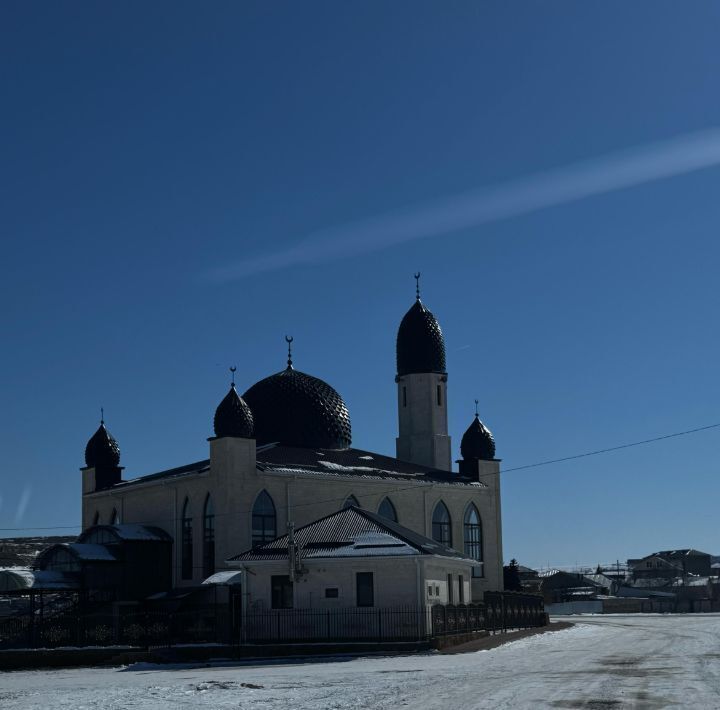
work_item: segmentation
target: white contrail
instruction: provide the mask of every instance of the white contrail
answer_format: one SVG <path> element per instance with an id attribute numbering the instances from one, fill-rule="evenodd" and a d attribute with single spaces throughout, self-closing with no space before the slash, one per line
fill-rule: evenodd
<path id="1" fill-rule="evenodd" d="M 26 486 L 23 491 L 20 498 L 16 512 L 15 519 L 16 525 L 23 521 L 22 520 L 25 514 L 28 505 L 30 501 L 32 491 L 30 487 Z"/>
<path id="2" fill-rule="evenodd" d="M 223 266 L 209 271 L 207 276 L 213 280 L 224 281 L 299 264 L 323 262 L 379 250 L 410 241 L 453 232 L 610 192 L 615 191 L 720 165 L 720 128 L 713 128 L 608 155 L 604 157 L 551 170 L 501 184 L 467 192 L 424 205 L 313 233 L 292 247 Z"/>

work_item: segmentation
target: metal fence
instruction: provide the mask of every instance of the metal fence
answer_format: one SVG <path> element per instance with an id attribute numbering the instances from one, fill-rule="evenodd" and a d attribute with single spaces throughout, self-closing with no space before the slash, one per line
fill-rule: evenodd
<path id="1" fill-rule="evenodd" d="M 309 609 L 291 609 L 252 611 L 245 616 L 242 635 L 245 641 L 254 643 L 315 642 L 319 641 L 334 642 L 357 641 L 414 641 L 430 638 L 432 629 L 431 609 L 412 607 L 374 608 L 357 608 Z"/>
<path id="2" fill-rule="evenodd" d="M 235 616 L 230 608 L 220 605 L 177 611 L 141 611 L 136 607 L 118 608 L 112 613 L 81 613 L 76 611 L 48 616 L 26 615 L 0 618 L 0 648 L 38 648 L 98 646 L 168 647 L 183 644 L 275 644 L 309 642 L 357 642 L 424 641 L 437 637 L 481 631 L 498 633 L 512 629 L 544 625 L 546 621 L 542 598 L 534 595 L 507 593 L 485 593 L 485 603 L 478 604 L 419 607 L 248 610 L 242 617 Z"/>
<path id="3" fill-rule="evenodd" d="M 229 610 L 219 606 L 178 612 L 154 611 L 118 610 L 114 613 L 83 613 L 75 612 L 42 617 L 31 615 L 16 616 L 0 619 L 0 648 L 44 648 L 97 646 L 168 647 L 179 644 L 232 643 L 236 640 Z"/>

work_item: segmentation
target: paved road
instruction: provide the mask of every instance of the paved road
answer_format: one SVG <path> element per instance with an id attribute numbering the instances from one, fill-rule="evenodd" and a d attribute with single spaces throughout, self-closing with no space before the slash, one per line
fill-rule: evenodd
<path id="1" fill-rule="evenodd" d="M 432 655 L 361 659 L 288 665 L 192 668 L 143 667 L 0 673 L 0 708 L 43 708 L 102 709 L 211 708 L 306 710 L 341 710 L 353 708 L 433 710 L 527 708 L 683 708 L 720 709 L 720 615 L 572 617 L 574 628 L 523 639 L 489 651 L 455 655 Z"/>

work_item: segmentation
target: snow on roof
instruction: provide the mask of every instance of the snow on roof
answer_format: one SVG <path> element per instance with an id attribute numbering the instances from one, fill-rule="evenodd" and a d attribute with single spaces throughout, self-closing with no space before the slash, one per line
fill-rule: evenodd
<path id="1" fill-rule="evenodd" d="M 166 540 L 171 539 L 169 535 L 158 528 L 137 524 L 120 524 L 111 526 L 122 540 L 131 540 L 135 541 L 140 540 L 149 541 Z"/>
<path id="2" fill-rule="evenodd" d="M 432 555 L 451 558 L 470 563 L 474 562 L 461 552 L 445 546 L 380 515 L 354 506 L 350 506 L 295 530 L 295 539 L 302 559 L 329 557 L 359 557 L 405 555 Z M 289 540 L 285 535 L 230 558 L 228 562 L 287 559 Z"/>
<path id="3" fill-rule="evenodd" d="M 121 525 L 113 525 L 119 536 L 124 540 L 164 540 L 169 536 L 161 530 L 154 528 L 150 528 L 145 525 L 128 524 L 124 523 Z"/>
<path id="4" fill-rule="evenodd" d="M 229 585 L 240 584 L 242 581 L 242 572 L 234 571 L 223 571 L 213 574 L 202 582 L 203 585 L 224 584 Z"/>
<path id="5" fill-rule="evenodd" d="M 0 593 L 28 589 L 40 590 L 63 589 L 74 589 L 78 587 L 77 581 L 62 572 L 39 570 L 33 570 L 26 568 L 17 567 L 0 569 Z"/>

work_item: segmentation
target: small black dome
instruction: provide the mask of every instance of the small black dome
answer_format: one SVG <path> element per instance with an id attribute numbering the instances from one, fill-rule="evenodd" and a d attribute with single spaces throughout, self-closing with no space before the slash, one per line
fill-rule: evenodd
<path id="1" fill-rule="evenodd" d="M 446 373 L 446 357 L 444 340 L 440 326 L 436 318 L 422 303 L 419 297 L 403 318 L 398 331 L 396 352 L 397 356 L 397 374 L 401 376 L 406 374 L 436 372 L 441 373 Z"/>
<path id="2" fill-rule="evenodd" d="M 311 448 L 344 449 L 351 445 L 351 426 L 349 414 L 344 402 L 336 390 L 324 381 L 289 367 L 285 370 L 270 376 L 258 382 L 245 392 L 243 397 L 253 413 L 256 437 L 258 444 L 278 442 L 284 445 Z"/>
<path id="3" fill-rule="evenodd" d="M 87 467 L 99 469 L 103 469 L 118 468 L 120 461 L 120 450 L 117 442 L 105 427 L 104 422 L 101 421 L 100 426 L 87 443 L 85 451 L 85 461 Z"/>
<path id="4" fill-rule="evenodd" d="M 470 426 L 464 434 L 461 441 L 461 454 L 464 459 L 473 459 L 490 460 L 494 459 L 496 450 L 494 439 L 492 434 L 479 419 L 477 414 Z"/>
<path id="5" fill-rule="evenodd" d="M 237 394 L 234 383 L 217 408 L 214 417 L 214 430 L 216 437 L 229 437 L 254 438 L 254 421 L 252 413 L 245 401 Z"/>

